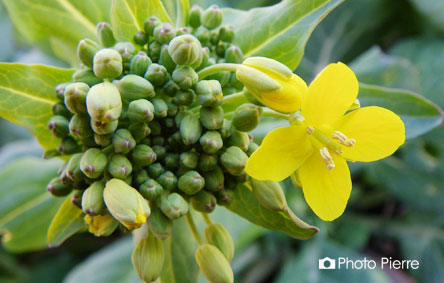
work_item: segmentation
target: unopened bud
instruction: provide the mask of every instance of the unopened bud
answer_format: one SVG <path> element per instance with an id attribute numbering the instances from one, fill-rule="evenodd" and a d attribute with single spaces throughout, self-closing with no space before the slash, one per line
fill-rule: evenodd
<path id="1" fill-rule="evenodd" d="M 145 181 L 149 179 L 149 177 L 147 171 L 144 169 L 140 169 L 140 170 L 136 172 L 134 180 L 135 182 L 138 187 L 144 183 Z"/>
<path id="2" fill-rule="evenodd" d="M 180 155 L 176 153 L 167 153 L 165 157 L 165 164 L 168 169 L 173 170 L 178 168 L 179 166 L 180 159 Z"/>
<path id="3" fill-rule="evenodd" d="M 72 187 L 66 184 L 63 184 L 60 179 L 61 178 L 56 177 L 54 178 L 53 178 L 47 186 L 46 188 L 53 196 L 60 197 L 68 195 L 72 190 Z"/>
<path id="4" fill-rule="evenodd" d="M 148 80 L 152 85 L 160 87 L 166 83 L 168 79 L 168 72 L 167 70 L 164 66 L 154 63 L 148 67 L 147 71 L 144 76 L 146 80 Z"/>
<path id="5" fill-rule="evenodd" d="M 109 48 L 103 49 L 97 52 L 94 57 L 93 70 L 95 75 L 100 78 L 105 79 L 112 79 L 116 78 L 120 76 L 123 70 L 122 60 L 122 56 L 116 50 Z"/>
<path id="6" fill-rule="evenodd" d="M 193 5 L 189 12 L 189 17 L 188 22 L 190 27 L 191 26 L 193 28 L 198 28 L 201 24 L 200 18 L 203 11 L 201 7 L 195 4 L 196 5 Z"/>
<path id="7" fill-rule="evenodd" d="M 54 136 L 62 138 L 67 136 L 69 133 L 69 123 L 68 119 L 63 116 L 57 115 L 53 116 L 52 116 L 48 123 L 48 127 L 51 132 L 52 132 Z"/>
<path id="8" fill-rule="evenodd" d="M 234 243 L 231 236 L 227 230 L 221 224 L 215 223 L 217 224 L 212 224 L 207 226 L 204 231 L 204 235 L 205 241 L 209 244 L 214 246 L 218 248 L 229 262 L 232 260 L 234 253 Z"/>
<path id="9" fill-rule="evenodd" d="M 200 245 L 195 254 L 195 257 L 200 269 L 207 279 L 211 282 L 230 283 L 234 282 L 234 277 L 233 272 L 228 261 L 224 255 L 219 249 L 212 245 L 208 244 Z"/>
<path id="10" fill-rule="evenodd" d="M 227 145 L 230 146 L 234 146 L 238 147 L 244 151 L 245 153 L 248 149 L 249 143 L 250 143 L 250 139 L 247 133 L 232 129 L 232 133 L 228 140 Z"/>
<path id="11" fill-rule="evenodd" d="M 240 148 L 235 146 L 231 146 L 222 154 L 220 159 L 222 164 L 228 171 L 231 175 L 237 176 L 241 175 L 244 171 L 245 166 L 248 159 L 248 156 Z"/>
<path id="12" fill-rule="evenodd" d="M 130 74 L 134 74 L 143 77 L 145 74 L 149 66 L 152 62 L 145 52 L 141 51 L 139 53 L 134 56 L 131 60 L 130 65 Z"/>
<path id="13" fill-rule="evenodd" d="M 184 168 L 192 169 L 196 168 L 198 164 L 199 158 L 199 154 L 196 152 L 190 151 L 186 151 L 188 152 L 183 152 L 180 156 L 180 165 L 186 167 Z"/>
<path id="14" fill-rule="evenodd" d="M 218 80 L 203 80 L 196 83 L 195 89 L 197 96 L 197 102 L 203 106 L 214 107 L 219 105 L 223 102 L 223 97 L 222 88 Z"/>
<path id="15" fill-rule="evenodd" d="M 81 114 L 75 114 L 71 119 L 69 123 L 69 130 L 71 134 L 79 138 L 85 138 L 89 137 L 93 135 L 93 133 L 90 127 L 90 123 L 89 118 L 87 115 Z"/>
<path id="16" fill-rule="evenodd" d="M 250 143 L 246 152 L 248 156 L 251 156 L 259 147 L 259 145 L 253 142 L 251 143 Z"/>
<path id="17" fill-rule="evenodd" d="M 165 198 L 161 201 L 161 207 L 160 205 L 161 210 L 169 219 L 174 220 L 178 219 L 188 213 L 188 206 L 187 202 L 183 199 L 183 197 L 176 193 L 172 193 Z"/>
<path id="18" fill-rule="evenodd" d="M 89 90 L 86 101 L 88 113 L 93 120 L 103 122 L 101 123 L 106 123 L 117 120 L 121 116 L 122 104 L 121 97 L 119 91 L 115 85 L 109 82 L 106 82 L 96 85 Z"/>
<path id="19" fill-rule="evenodd" d="M 196 194 L 191 197 L 191 201 L 194 209 L 201 212 L 207 213 L 211 213 L 215 209 L 217 201 L 214 195 L 204 190 L 201 190 Z"/>
<path id="20" fill-rule="evenodd" d="M 163 242 L 159 239 L 153 235 L 149 234 L 144 239 L 140 240 L 133 252 L 131 258 L 134 268 L 140 279 L 144 282 L 151 282 L 156 281 L 162 272 L 165 259 L 165 254 Z"/>
<path id="21" fill-rule="evenodd" d="M 102 123 L 99 121 L 97 121 L 91 120 L 91 127 L 94 132 L 95 133 L 101 135 L 105 135 L 113 133 L 117 128 L 118 126 L 118 120 L 113 121 L 106 123 Z"/>
<path id="22" fill-rule="evenodd" d="M 106 213 L 106 209 L 105 204 L 103 198 L 103 193 L 105 186 L 105 181 L 96 181 L 87 188 L 84 193 L 82 197 L 82 211 L 87 214 L 94 216 L 99 215 Z"/>
<path id="23" fill-rule="evenodd" d="M 159 25 L 161 24 L 161 22 L 157 17 L 153 16 L 151 16 L 151 17 L 145 20 L 144 25 L 144 29 L 145 33 L 151 36 L 153 35 L 154 28 Z"/>
<path id="24" fill-rule="evenodd" d="M 128 128 L 136 142 L 138 143 L 140 142 L 149 135 L 150 135 L 151 131 L 150 127 L 146 124 L 148 123 L 141 122 L 143 123 L 131 123 Z"/>
<path id="25" fill-rule="evenodd" d="M 87 84 L 80 82 L 78 83 L 74 83 L 67 86 L 65 90 L 64 97 L 64 102 L 67 108 L 73 113 L 86 113 L 86 96 L 90 88 Z"/>
<path id="26" fill-rule="evenodd" d="M 128 102 L 139 99 L 148 98 L 154 97 L 155 94 L 153 86 L 150 82 L 139 76 L 135 75 L 125 75 L 118 83 L 118 88 L 122 97 L 124 101 Z"/>
<path id="27" fill-rule="evenodd" d="M 232 133 L 231 121 L 224 119 L 222 126 L 219 130 L 220 133 L 222 138 L 225 139 L 230 137 Z"/>
<path id="28" fill-rule="evenodd" d="M 147 171 L 150 177 L 154 178 L 152 179 L 157 179 L 159 176 L 165 172 L 165 170 L 161 164 L 157 162 L 158 163 L 151 164 L 147 169 Z"/>
<path id="29" fill-rule="evenodd" d="M 223 142 L 220 133 L 216 131 L 207 131 L 206 133 L 202 135 L 199 141 L 200 141 L 200 145 L 202 146 L 203 151 L 209 154 L 213 154 L 220 150 L 223 146 Z"/>
<path id="30" fill-rule="evenodd" d="M 171 171 L 167 171 L 160 175 L 157 179 L 160 185 L 167 190 L 172 191 L 177 188 L 177 183 L 178 181 L 176 176 Z"/>
<path id="31" fill-rule="evenodd" d="M 252 104 L 243 104 L 235 110 L 232 121 L 232 125 L 238 130 L 244 132 L 249 132 L 256 128 L 259 123 L 262 116 L 263 108 Z"/>
<path id="32" fill-rule="evenodd" d="M 210 29 L 213 29 L 218 27 L 222 22 L 222 12 L 218 5 L 212 5 L 203 12 L 201 16 L 201 21 L 204 26 Z"/>
<path id="33" fill-rule="evenodd" d="M 155 118 L 163 118 L 167 117 L 168 106 L 164 100 L 160 98 L 153 98 L 151 101 L 154 107 L 154 114 Z"/>
<path id="34" fill-rule="evenodd" d="M 149 39 L 149 35 L 147 34 L 143 31 L 139 31 L 134 35 L 133 39 L 135 43 L 141 46 L 143 46 L 148 43 Z"/>
<path id="35" fill-rule="evenodd" d="M 209 40 L 210 36 L 210 33 L 208 29 L 202 26 L 199 26 L 195 32 L 195 35 L 198 39 L 202 45 L 208 45 Z"/>
<path id="36" fill-rule="evenodd" d="M 131 174 L 132 170 L 132 165 L 130 161 L 123 155 L 114 155 L 111 159 L 108 166 L 108 172 L 115 178 L 124 179 L 128 177 Z"/>
<path id="37" fill-rule="evenodd" d="M 154 201 L 161 196 L 163 191 L 163 187 L 157 182 L 153 179 L 148 178 L 141 186 L 140 184 L 139 190 L 142 196 L 146 199 L 150 201 Z"/>
<path id="38" fill-rule="evenodd" d="M 176 68 L 172 74 L 172 78 L 175 83 L 182 89 L 185 90 L 190 88 L 195 85 L 198 81 L 198 76 L 194 69 L 189 66 L 185 65 L 181 65 Z"/>
<path id="39" fill-rule="evenodd" d="M 99 215 L 93 216 L 89 215 L 85 215 L 84 219 L 85 221 L 88 225 L 88 231 L 93 234 L 97 237 L 102 237 L 102 236 L 106 237 L 111 235 L 115 230 L 118 226 L 118 222 L 109 214 L 104 214 L 106 215 Z"/>
<path id="40" fill-rule="evenodd" d="M 222 108 L 223 107 L 218 106 L 216 107 L 201 107 L 200 112 L 200 120 L 202 124 L 206 129 L 211 130 L 217 130 L 221 128 L 224 120 L 224 112 Z"/>
<path id="41" fill-rule="evenodd" d="M 172 226 L 173 222 L 167 217 L 162 213 L 160 209 L 154 209 L 148 219 L 148 225 L 151 232 L 158 238 L 162 240 L 167 238 L 171 235 L 172 231 Z"/>
<path id="42" fill-rule="evenodd" d="M 202 47 L 200 41 L 192 35 L 186 34 L 185 35 L 181 35 L 174 38 L 170 43 L 168 49 L 170 55 L 172 59 L 176 64 L 181 65 L 193 65 L 200 64 L 202 60 Z"/>
<path id="43" fill-rule="evenodd" d="M 132 150 L 136 145 L 136 142 L 129 131 L 125 129 L 121 129 L 117 130 L 113 137 L 112 142 L 116 153 L 121 153 L 126 154 Z"/>
<path id="44" fill-rule="evenodd" d="M 80 168 L 83 173 L 88 177 L 92 179 L 97 178 L 101 176 L 107 164 L 107 159 L 106 155 L 96 148 L 90 148 L 84 153 L 80 161 Z"/>
<path id="45" fill-rule="evenodd" d="M 74 139 L 70 137 L 65 137 L 67 138 L 63 138 L 62 142 L 59 144 L 57 148 L 57 152 L 63 155 L 68 155 L 76 152 L 79 151 L 79 147 L 77 143 Z"/>
<path id="46" fill-rule="evenodd" d="M 190 106 L 194 103 L 196 95 L 192 89 L 188 89 L 186 90 L 179 90 L 175 98 L 176 103 L 179 105 Z"/>
<path id="47" fill-rule="evenodd" d="M 72 155 L 70 159 L 67 164 L 66 169 L 67 176 L 74 182 L 78 182 L 84 178 L 84 176 L 81 170 L 80 169 L 80 161 L 82 157 L 83 153 L 78 153 L 73 155 Z"/>
<path id="48" fill-rule="evenodd" d="M 153 34 L 155 38 L 159 43 L 164 44 L 168 44 L 176 35 L 176 30 L 168 23 L 164 23 L 154 28 Z"/>
<path id="49" fill-rule="evenodd" d="M 52 111 L 54 115 L 58 115 L 62 116 L 67 117 L 69 118 L 71 115 L 70 111 L 68 110 L 64 104 L 65 103 L 57 103 L 53 105 L 52 110 Z"/>
<path id="50" fill-rule="evenodd" d="M 242 63 L 244 56 L 241 49 L 236 45 L 233 44 L 228 47 L 225 52 L 225 62 L 228 63 Z"/>
<path id="51" fill-rule="evenodd" d="M 157 41 L 154 41 L 149 44 L 148 49 L 149 56 L 152 60 L 154 62 L 158 62 L 160 58 L 161 48 L 162 50 L 162 44 Z"/>
<path id="52" fill-rule="evenodd" d="M 196 171 L 189 171 L 180 177 L 178 181 L 178 189 L 182 191 L 188 195 L 193 195 L 200 191 L 200 190 L 204 188 L 205 184 L 205 179 Z"/>
<path id="53" fill-rule="evenodd" d="M 82 69 L 77 71 L 73 74 L 72 78 L 74 82 L 79 82 L 86 83 L 87 85 L 91 87 L 104 81 L 102 79 L 97 77 L 92 70 L 88 69 Z"/>
<path id="54" fill-rule="evenodd" d="M 82 64 L 90 68 L 93 66 L 93 59 L 96 52 L 99 51 L 100 47 L 97 43 L 89 39 L 84 39 L 79 42 L 79 43 L 77 47 L 77 54 Z"/>
<path id="55" fill-rule="evenodd" d="M 190 113 L 186 115 L 185 115 L 181 121 L 180 124 L 180 133 L 184 144 L 187 145 L 195 144 L 199 139 L 201 135 L 202 131 L 202 127 L 200 121 L 194 114 Z"/>
<path id="56" fill-rule="evenodd" d="M 97 37 L 100 43 L 103 47 L 111 47 L 115 45 L 116 41 L 114 37 L 113 32 L 111 27 L 108 23 L 104 22 L 101 22 L 97 24 Z"/>
<path id="57" fill-rule="evenodd" d="M 205 189 L 212 192 L 216 192 L 220 191 L 224 189 L 224 175 L 222 170 L 218 166 L 214 169 L 203 173 L 203 176 L 205 180 Z"/>
<path id="58" fill-rule="evenodd" d="M 136 146 L 132 152 L 132 154 L 133 160 L 136 165 L 144 167 L 149 165 L 156 161 L 157 157 L 155 153 L 151 147 L 147 145 L 141 144 L 140 144 Z"/>
<path id="59" fill-rule="evenodd" d="M 107 182 L 104 191 L 104 200 L 106 205 L 112 216 L 129 229 L 139 228 L 143 224 L 146 222 L 147 218 L 150 214 L 150 208 L 146 200 L 141 196 L 137 190 L 131 187 L 123 181 L 118 179 L 112 179 Z"/>
<path id="60" fill-rule="evenodd" d="M 164 45 L 161 47 L 161 51 L 159 60 L 159 64 L 162 65 L 170 72 L 174 71 L 175 67 L 176 69 L 176 64 L 173 60 L 169 53 L 169 47 L 168 45 Z"/>
<path id="61" fill-rule="evenodd" d="M 232 202 L 234 198 L 233 193 L 233 191 L 229 190 L 223 190 L 216 193 L 217 203 L 219 205 L 225 206 L 229 206 Z"/>
<path id="62" fill-rule="evenodd" d="M 180 88 L 179 87 L 173 80 L 168 80 L 170 81 L 166 82 L 162 89 L 165 94 L 171 97 L 175 97 Z"/>
<path id="63" fill-rule="evenodd" d="M 217 168 L 218 159 L 217 155 L 215 155 L 201 154 L 200 157 L 198 166 L 200 170 L 205 172 L 213 170 L 216 168 Z"/>
<path id="64" fill-rule="evenodd" d="M 132 122 L 149 122 L 153 120 L 154 116 L 154 105 L 149 101 L 145 99 L 139 99 L 130 102 L 128 107 L 127 116 L 130 120 Z"/>
<path id="65" fill-rule="evenodd" d="M 254 195 L 261 205 L 270 210 L 277 211 L 285 211 L 287 205 L 286 201 L 285 196 L 279 183 L 272 181 L 260 181 L 252 178 L 251 182 Z"/>
<path id="66" fill-rule="evenodd" d="M 219 31 L 219 40 L 225 42 L 231 43 L 233 41 L 234 37 L 234 31 L 233 26 L 229 25 L 225 25 L 221 27 Z"/>

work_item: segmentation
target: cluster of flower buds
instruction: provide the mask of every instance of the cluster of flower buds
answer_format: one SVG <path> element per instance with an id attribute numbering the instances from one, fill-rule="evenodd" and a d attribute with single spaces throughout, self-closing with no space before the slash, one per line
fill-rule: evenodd
<path id="1" fill-rule="evenodd" d="M 217 204 L 228 205 L 232 200 L 232 190 L 236 185 L 247 181 L 248 177 L 244 170 L 248 157 L 258 148 L 249 132 L 257 126 L 262 114 L 262 108 L 253 104 L 245 104 L 227 113 L 222 106 L 225 96 L 242 91 L 244 86 L 236 79 L 236 73 L 223 71 L 199 80 L 198 71 L 218 63 L 243 63 L 243 54 L 239 47 L 233 44 L 234 32 L 231 26 L 221 26 L 222 12 L 216 5 L 204 10 L 195 5 L 189 13 L 189 26 L 175 28 L 153 16 L 144 21 L 144 29 L 134 35 L 133 42 L 116 42 L 110 24 L 100 22 L 97 27 L 98 42 L 88 39 L 81 40 L 77 49 L 82 68 L 73 74 L 73 81 L 59 85 L 55 91 L 60 101 L 52 107 L 54 115 L 47 125 L 54 135 L 62 140 L 54 155 L 64 156 L 67 161 L 47 188 L 54 196 L 71 196 L 72 203 L 83 210 L 90 232 L 98 236 L 108 236 L 118 227 L 126 231 L 138 228 L 146 222 L 151 235 L 164 240 L 171 234 L 172 222 L 187 214 L 190 205 L 197 211 L 210 214 Z M 214 261 L 227 260 L 220 265 L 226 270 L 233 255 L 232 239 L 224 228 L 216 225 L 208 227 L 206 232 L 207 244 L 199 248 L 196 258 L 201 268 L 207 276 L 215 276 L 205 262 L 207 257 Z M 155 249 L 157 253 L 162 253 L 161 243 L 150 236 L 136 250 Z M 156 279 L 161 268 L 154 268 L 145 280 L 150 281 Z M 224 272 L 224 282 L 232 281 L 232 272 L 230 268 L 231 275 Z M 143 264 L 137 263 L 138 269 L 143 269 Z"/>

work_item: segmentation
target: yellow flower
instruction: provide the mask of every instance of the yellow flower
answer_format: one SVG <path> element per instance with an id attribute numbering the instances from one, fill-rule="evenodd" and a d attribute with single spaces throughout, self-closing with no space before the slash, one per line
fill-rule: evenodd
<path id="1" fill-rule="evenodd" d="M 237 67 L 236 75 L 237 79 L 247 88 L 256 99 L 266 106 L 280 112 L 287 113 L 297 112 L 301 107 L 303 99 L 307 91 L 307 85 L 301 78 L 296 75 L 285 65 L 275 60 L 263 57 L 250 57 Z"/>
<path id="2" fill-rule="evenodd" d="M 274 130 L 267 135 L 259 148 L 249 159 L 246 166 L 246 172 L 255 179 L 280 181 L 297 171 L 306 201 L 314 212 L 322 219 L 326 221 L 334 220 L 342 214 L 349 198 L 352 186 L 347 160 L 352 161 L 370 162 L 384 158 L 394 153 L 405 140 L 405 129 L 402 121 L 395 113 L 380 107 L 365 107 L 346 113 L 356 100 L 359 88 L 357 80 L 352 70 L 342 63 L 329 64 L 316 78 L 308 88 L 308 92 L 301 109 L 301 119 L 294 121 L 293 125 Z"/>

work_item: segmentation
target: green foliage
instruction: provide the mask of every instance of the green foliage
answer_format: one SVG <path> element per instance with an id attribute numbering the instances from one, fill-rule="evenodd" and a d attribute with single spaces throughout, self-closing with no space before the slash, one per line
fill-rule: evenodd
<path id="1" fill-rule="evenodd" d="M 11 163 L 0 171 L 0 234 L 2 234 L 2 242 L 4 247 L 9 250 L 15 252 L 22 252 L 38 250 L 47 247 L 47 243 L 46 236 L 48 228 L 54 214 L 61 203 L 61 200 L 53 197 L 45 190 L 46 186 L 50 179 L 56 176 L 57 169 L 60 165 L 60 161 L 45 161 L 38 158 L 23 158 Z M 26 174 L 26 178 L 22 177 Z"/>
<path id="2" fill-rule="evenodd" d="M 188 21 L 188 13 L 190 6 L 189 1 L 187 0 L 162 0 L 162 2 L 170 17 L 170 19 L 173 19 L 174 21 L 175 26 L 179 26 L 178 27 L 187 25 Z"/>
<path id="3" fill-rule="evenodd" d="M 70 81 L 73 70 L 63 69 L 40 65 L 31 65 L 0 63 L 0 89 L 2 98 L 0 102 L 0 116 L 8 120 L 25 127 L 38 139 L 40 144 L 46 149 L 54 149 L 58 144 L 58 140 L 52 136 L 51 132 L 47 128 L 47 124 L 52 114 L 52 107 L 57 100 L 55 93 L 55 87 L 60 83 Z"/>
<path id="4" fill-rule="evenodd" d="M 294 0 L 290 1 L 283 1 L 273 6 L 262 8 L 256 8 L 245 12 L 245 11 L 230 9 L 224 9 L 224 23 L 233 25 L 236 35 L 235 41 L 240 47 L 244 53 L 245 57 L 254 56 L 263 56 L 275 59 L 285 64 L 291 69 L 295 69 L 299 63 L 304 53 L 305 45 L 312 31 L 321 20 L 333 9 L 343 1 L 341 0 L 332 0 L 334 1 L 321 0 L 299 1 Z"/>

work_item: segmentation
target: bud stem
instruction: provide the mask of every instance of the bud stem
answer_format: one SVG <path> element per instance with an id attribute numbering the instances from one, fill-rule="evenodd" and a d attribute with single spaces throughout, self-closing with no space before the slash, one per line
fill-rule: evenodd
<path id="1" fill-rule="evenodd" d="M 205 68 L 198 72 L 199 80 L 201 80 L 206 77 L 213 74 L 224 71 L 236 72 L 237 68 L 240 64 L 226 63 L 221 63 L 219 64 L 215 64 Z"/>
<path id="2" fill-rule="evenodd" d="M 203 241 L 201 236 L 199 232 L 191 214 L 191 208 L 190 210 L 185 216 L 189 227 L 195 239 L 195 240 L 199 246 L 203 244 Z"/>
<path id="3" fill-rule="evenodd" d="M 212 220 L 207 213 L 201 213 L 204 220 L 207 225 L 209 225 L 213 224 L 213 221 Z"/>
<path id="4" fill-rule="evenodd" d="M 264 109 L 263 113 L 261 114 L 264 116 L 273 117 L 282 119 L 289 120 L 289 116 L 288 114 L 284 114 L 273 111 L 272 110 Z"/>

